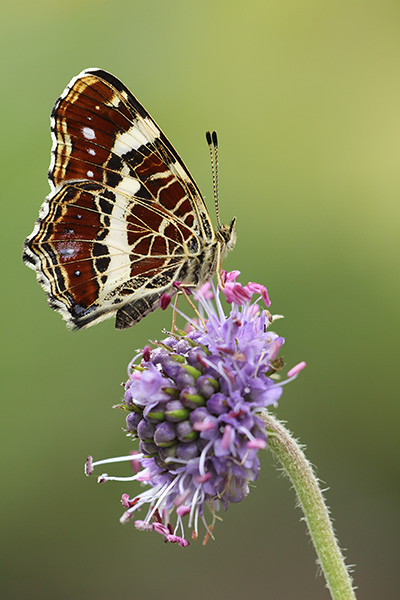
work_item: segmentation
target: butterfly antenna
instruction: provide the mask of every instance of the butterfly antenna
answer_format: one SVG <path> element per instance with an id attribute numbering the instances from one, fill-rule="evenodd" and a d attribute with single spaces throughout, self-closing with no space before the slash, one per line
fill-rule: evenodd
<path id="1" fill-rule="evenodd" d="M 218 171 L 218 140 L 216 130 L 211 133 L 208 130 L 206 133 L 206 140 L 209 147 L 212 173 L 213 187 L 213 191 L 216 214 L 218 226 L 221 227 L 220 217 L 219 212 L 219 194 Z"/>

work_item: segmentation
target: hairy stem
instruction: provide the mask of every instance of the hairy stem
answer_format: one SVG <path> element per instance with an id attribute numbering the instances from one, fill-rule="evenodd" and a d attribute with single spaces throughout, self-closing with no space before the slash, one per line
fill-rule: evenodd
<path id="1" fill-rule="evenodd" d="M 314 473 L 301 448 L 288 431 L 280 422 L 267 411 L 263 411 L 261 415 L 266 425 L 269 434 L 268 447 L 284 468 L 294 487 L 301 507 L 324 575 L 333 600 L 355 600 L 356 596 L 352 584 L 352 580 L 346 567 L 344 558 L 336 540 L 329 513 Z"/>

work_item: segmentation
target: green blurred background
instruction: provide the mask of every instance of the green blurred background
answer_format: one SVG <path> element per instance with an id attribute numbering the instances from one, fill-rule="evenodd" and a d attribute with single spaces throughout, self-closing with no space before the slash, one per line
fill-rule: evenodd
<path id="1" fill-rule="evenodd" d="M 204 131 L 216 127 L 220 138 L 221 219 L 238 218 L 238 244 L 224 266 L 242 270 L 242 281 L 256 280 L 267 284 L 275 311 L 287 316 L 276 327 L 285 338 L 284 356 L 289 367 L 304 358 L 309 365 L 296 382 L 285 388 L 277 413 L 307 446 L 307 454 L 324 483 L 339 539 L 353 570 L 360 599 L 397 598 L 399 547 L 399 416 L 398 372 L 400 133 L 400 5 L 398 0 L 218 1 L 72 1 L 59 3 L 27 0 L 3 5 L 1 22 L 2 122 L 2 363 L 2 542 L 1 579 L 4 599 L 50 599 L 140 597 L 240 598 L 248 594 L 277 599 L 329 599 L 291 488 L 264 452 L 260 481 L 245 501 L 229 509 L 206 548 L 195 542 L 186 550 L 162 543 L 161 538 L 119 525 L 121 484 L 99 485 L 83 476 L 83 462 L 88 453 L 100 458 L 125 453 L 131 447 L 121 431 L 122 415 L 110 407 L 122 397 L 120 385 L 133 352 L 170 322 L 165 313 L 155 312 L 130 331 L 115 331 L 112 320 L 80 333 L 68 333 L 59 315 L 49 309 L 34 276 L 21 262 L 22 241 L 30 232 L 48 188 L 46 173 L 50 158 L 49 112 L 71 77 L 90 65 L 107 69 L 120 78 L 149 110 L 184 158 L 212 208 L 211 176 Z"/>

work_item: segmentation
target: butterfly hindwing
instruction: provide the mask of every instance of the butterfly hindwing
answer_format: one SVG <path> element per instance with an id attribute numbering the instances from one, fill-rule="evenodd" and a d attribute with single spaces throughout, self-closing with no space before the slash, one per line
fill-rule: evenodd
<path id="1" fill-rule="evenodd" d="M 171 290 L 172 281 L 184 279 L 186 265 L 184 244 L 195 250 L 198 244 L 197 238 L 190 229 L 172 221 L 167 213 L 162 213 L 158 207 L 145 206 L 126 195 L 106 188 L 96 183 L 79 181 L 64 184 L 56 189 L 48 198 L 48 210 L 38 224 L 25 254 L 40 274 L 40 282 L 48 293 L 50 305 L 59 311 L 73 327 L 83 327 L 94 323 L 114 313 L 123 305 L 149 295 L 155 303 L 164 291 Z"/>

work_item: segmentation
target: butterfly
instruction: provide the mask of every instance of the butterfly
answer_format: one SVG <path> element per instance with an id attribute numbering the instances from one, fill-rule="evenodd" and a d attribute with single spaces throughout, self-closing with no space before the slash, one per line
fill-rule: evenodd
<path id="1" fill-rule="evenodd" d="M 74 77 L 56 102 L 51 113 L 52 155 L 48 176 L 51 190 L 42 206 L 32 234 L 25 240 L 23 258 L 26 265 L 36 271 L 37 279 L 47 294 L 50 306 L 60 312 L 70 328 L 85 328 L 116 314 L 116 328 L 123 329 L 132 326 L 158 306 L 162 295 L 176 293 L 176 282 L 195 289 L 221 270 L 221 259 L 236 242 L 235 219 L 228 225 L 220 225 L 214 230 L 206 205 L 194 180 L 176 151 L 146 110 L 118 79 L 104 70 L 90 68 Z"/>

